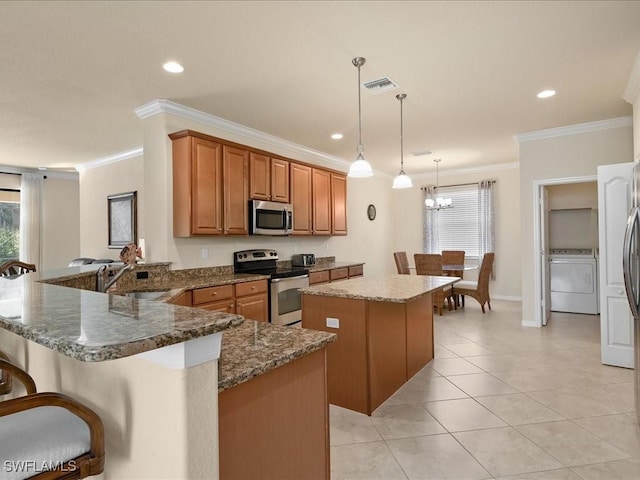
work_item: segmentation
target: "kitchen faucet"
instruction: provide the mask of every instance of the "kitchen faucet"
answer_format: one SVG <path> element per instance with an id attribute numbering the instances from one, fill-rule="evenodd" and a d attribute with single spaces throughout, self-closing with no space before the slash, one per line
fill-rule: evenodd
<path id="1" fill-rule="evenodd" d="M 104 293 L 112 286 L 113 286 L 122 275 L 133 268 L 133 265 L 127 264 L 117 272 L 115 276 L 105 283 L 105 274 L 107 269 L 107 265 L 105 264 L 98 269 L 96 273 L 96 291 Z"/>

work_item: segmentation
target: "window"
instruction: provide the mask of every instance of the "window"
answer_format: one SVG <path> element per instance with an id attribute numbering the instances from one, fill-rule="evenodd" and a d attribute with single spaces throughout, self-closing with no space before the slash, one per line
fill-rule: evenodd
<path id="1" fill-rule="evenodd" d="M 496 181 L 490 180 L 484 180 L 478 183 L 447 186 L 436 188 L 432 186 L 423 187 L 425 200 L 429 198 L 432 202 L 435 197 L 451 199 L 452 208 L 445 208 L 438 210 L 424 208 L 424 251 L 428 253 L 438 253 L 444 250 L 465 250 L 465 257 L 480 260 L 485 253 L 494 251 L 495 240 L 494 227 L 494 217 L 493 188 Z"/>
<path id="2" fill-rule="evenodd" d="M 19 236 L 20 214 L 20 190 L 0 189 L 0 263 L 19 258 Z"/>
<path id="3" fill-rule="evenodd" d="M 479 229 L 478 200 L 478 185 L 471 185 L 452 187 L 441 187 L 436 190 L 436 196 L 452 199 L 453 208 L 439 210 L 436 216 L 439 250 L 464 250 L 466 258 L 479 258 L 479 242 L 478 233 Z"/>

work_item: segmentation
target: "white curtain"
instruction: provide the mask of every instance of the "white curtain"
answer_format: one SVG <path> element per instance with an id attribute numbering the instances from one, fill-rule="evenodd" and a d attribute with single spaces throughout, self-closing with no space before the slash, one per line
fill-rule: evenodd
<path id="1" fill-rule="evenodd" d="M 481 260 L 486 252 L 495 252 L 495 228 L 494 205 L 493 195 L 495 182 L 492 180 L 484 180 L 479 183 L 478 211 L 479 219 L 479 252 Z M 495 279 L 495 269 L 492 269 L 491 279 Z"/>
<path id="2" fill-rule="evenodd" d="M 29 263 L 35 264 L 37 269 L 41 270 L 41 253 L 42 249 L 41 240 L 41 224 L 43 177 L 41 174 L 33 173 L 23 173 L 21 182 L 20 193 L 20 260 Z"/>
<path id="3" fill-rule="evenodd" d="M 424 222 L 423 227 L 423 245 L 425 253 L 439 253 L 440 251 L 438 239 L 438 231 L 437 210 L 427 208 L 425 202 L 427 199 L 431 199 L 435 201 L 435 186 L 429 185 L 422 188 L 423 194 L 423 201 L 422 205 Z"/>

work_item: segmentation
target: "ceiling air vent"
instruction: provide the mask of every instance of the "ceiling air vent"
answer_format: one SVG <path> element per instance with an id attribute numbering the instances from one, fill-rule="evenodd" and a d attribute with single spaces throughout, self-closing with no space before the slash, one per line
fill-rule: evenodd
<path id="1" fill-rule="evenodd" d="M 398 86 L 393 80 L 388 77 L 385 77 L 378 79 L 361 84 L 368 92 L 375 95 L 396 89 Z"/>

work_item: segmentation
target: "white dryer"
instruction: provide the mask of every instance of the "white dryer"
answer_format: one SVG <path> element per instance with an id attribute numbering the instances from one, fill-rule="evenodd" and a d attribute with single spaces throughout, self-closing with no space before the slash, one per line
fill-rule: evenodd
<path id="1" fill-rule="evenodd" d="M 550 254 L 551 311 L 591 314 L 599 314 L 598 275 L 597 259 L 592 249 L 551 249 Z"/>

